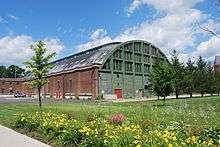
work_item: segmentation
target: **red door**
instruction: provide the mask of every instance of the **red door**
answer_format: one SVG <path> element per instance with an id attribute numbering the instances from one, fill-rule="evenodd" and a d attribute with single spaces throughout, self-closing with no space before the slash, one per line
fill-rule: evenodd
<path id="1" fill-rule="evenodd" d="M 122 99 L 122 89 L 115 89 L 115 94 L 117 97 L 117 99 Z"/>

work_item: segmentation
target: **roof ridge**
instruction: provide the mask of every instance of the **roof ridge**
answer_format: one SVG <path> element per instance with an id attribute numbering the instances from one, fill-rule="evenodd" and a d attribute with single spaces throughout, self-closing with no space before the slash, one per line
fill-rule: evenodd
<path id="1" fill-rule="evenodd" d="M 60 61 L 71 58 L 75 56 L 78 56 L 84 54 L 88 52 L 94 51 L 106 46 L 114 44 L 120 44 L 123 42 L 111 42 L 109 43 L 103 44 L 89 49 L 76 53 L 63 58 L 53 61 L 52 63 L 60 62 Z"/>

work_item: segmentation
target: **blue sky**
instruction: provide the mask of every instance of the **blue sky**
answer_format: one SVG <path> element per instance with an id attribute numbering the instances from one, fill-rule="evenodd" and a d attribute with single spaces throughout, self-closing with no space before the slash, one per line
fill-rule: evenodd
<path id="1" fill-rule="evenodd" d="M 196 57 L 201 55 L 211 60 L 215 54 L 219 54 L 218 48 L 220 47 L 220 43 L 217 39 L 198 29 L 197 21 L 202 26 L 211 28 L 218 33 L 220 27 L 218 18 L 220 14 L 218 10 L 217 0 L 82 0 L 78 1 L 74 0 L 36 0 L 9 0 L 1 2 L 0 9 L 0 51 L 3 53 L 0 56 L 0 64 L 20 64 L 32 55 L 31 51 L 27 50 L 29 44 L 39 40 L 46 40 L 51 51 L 57 51 L 59 58 L 69 55 L 94 46 L 113 41 L 124 41 L 132 39 L 142 39 L 151 42 L 162 49 L 168 55 L 171 49 L 175 48 L 180 52 L 180 57 L 184 62 L 187 57 Z"/>

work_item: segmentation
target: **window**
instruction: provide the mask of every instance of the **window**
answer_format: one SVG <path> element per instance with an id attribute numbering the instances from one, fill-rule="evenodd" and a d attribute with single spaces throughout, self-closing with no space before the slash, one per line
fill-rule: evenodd
<path id="1" fill-rule="evenodd" d="M 114 67 L 113 65 L 114 70 L 122 70 L 122 62 L 118 60 L 114 60 Z"/>
<path id="2" fill-rule="evenodd" d="M 69 80 L 69 92 L 72 92 L 73 87 L 72 86 L 72 80 Z"/>
<path id="3" fill-rule="evenodd" d="M 141 62 L 141 55 L 139 54 L 135 54 L 135 61 L 137 62 Z"/>
<path id="4" fill-rule="evenodd" d="M 144 61 L 145 63 L 149 63 L 150 59 L 150 57 L 148 56 L 144 56 Z"/>
<path id="5" fill-rule="evenodd" d="M 131 51 L 132 49 L 132 44 L 130 42 L 128 45 L 127 43 L 124 47 L 126 51 L 127 50 Z"/>
<path id="6" fill-rule="evenodd" d="M 122 51 L 120 50 L 116 50 L 113 56 L 115 57 L 113 58 L 120 58 L 121 60 L 122 56 Z"/>
<path id="7" fill-rule="evenodd" d="M 132 63 L 128 62 L 125 62 L 125 71 L 133 72 L 132 71 Z"/>
<path id="8" fill-rule="evenodd" d="M 57 87 L 59 91 L 60 88 L 60 81 L 57 81 Z"/>
<path id="9" fill-rule="evenodd" d="M 103 67 L 103 69 L 108 69 L 109 71 L 110 67 L 110 60 L 107 60 Z"/>
<path id="10" fill-rule="evenodd" d="M 145 54 L 149 54 L 150 52 L 149 45 L 148 44 L 144 44 L 143 47 L 143 51 Z"/>
<path id="11" fill-rule="evenodd" d="M 149 73 L 150 71 L 150 66 L 146 65 L 144 65 L 144 73 Z"/>
<path id="12" fill-rule="evenodd" d="M 141 52 L 141 43 L 134 43 L 134 48 L 135 52 Z"/>
<path id="13" fill-rule="evenodd" d="M 128 60 L 132 60 L 132 53 L 130 52 L 125 52 L 125 59 Z"/>
<path id="14" fill-rule="evenodd" d="M 117 78 L 119 78 L 119 74 L 117 74 Z"/>
<path id="15" fill-rule="evenodd" d="M 157 49 L 154 47 L 152 47 L 152 55 L 156 55 Z"/>
<path id="16" fill-rule="evenodd" d="M 135 72 L 142 72 L 142 64 L 135 64 Z"/>

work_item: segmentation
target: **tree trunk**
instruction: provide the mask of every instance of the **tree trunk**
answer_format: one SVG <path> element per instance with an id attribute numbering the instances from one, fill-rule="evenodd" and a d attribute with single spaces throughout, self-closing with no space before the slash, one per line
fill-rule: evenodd
<path id="1" fill-rule="evenodd" d="M 39 104 L 40 110 L 42 106 L 41 95 L 41 88 L 38 88 L 38 94 Z"/>
<path id="2" fill-rule="evenodd" d="M 159 100 L 159 96 L 157 96 L 157 100 Z"/>
<path id="3" fill-rule="evenodd" d="M 180 98 L 178 97 L 179 95 L 178 91 L 175 91 L 176 99 Z"/>
<path id="4" fill-rule="evenodd" d="M 164 104 L 165 106 L 165 95 L 163 98 Z"/>
<path id="5" fill-rule="evenodd" d="M 192 93 L 190 93 L 190 98 L 192 98 Z"/>
<path id="6" fill-rule="evenodd" d="M 211 93 L 211 96 L 213 96 L 213 93 Z"/>
<path id="7" fill-rule="evenodd" d="M 201 97 L 205 96 L 204 95 L 203 91 L 202 93 L 201 91 Z"/>

